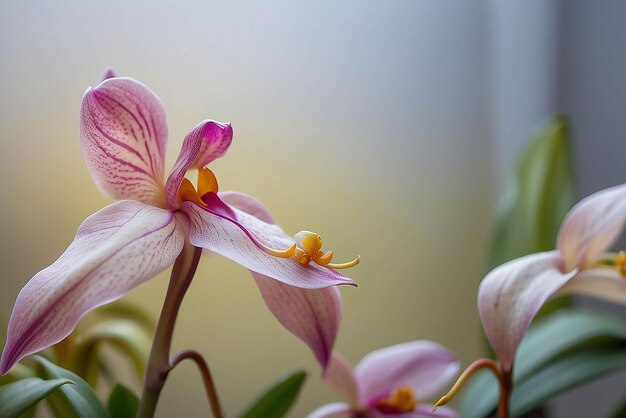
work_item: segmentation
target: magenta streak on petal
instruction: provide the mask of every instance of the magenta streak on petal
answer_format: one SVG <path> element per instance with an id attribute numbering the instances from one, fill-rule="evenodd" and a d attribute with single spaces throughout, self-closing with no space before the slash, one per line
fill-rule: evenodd
<path id="1" fill-rule="evenodd" d="M 38 330 L 44 323 L 44 318 L 66 299 L 65 298 L 73 292 L 76 288 L 82 284 L 82 281 L 78 281 L 64 292 L 42 312 L 38 316 L 25 331 L 21 332 L 20 336 L 15 343 L 13 343 L 10 350 L 2 355 L 3 362 L 0 374 L 6 373 L 5 367 L 14 363 L 16 355 L 22 354 L 22 350 L 36 335 Z M 174 218 L 174 213 L 170 212 L 166 222 L 124 244 L 124 246 L 116 250 L 98 263 L 82 276 L 87 277 L 109 260 L 131 244 L 169 226 Z M 130 222 L 141 212 L 146 208 L 141 209 L 130 218 L 121 224 L 100 230 L 99 231 L 116 228 L 119 229 Z M 176 230 L 175 226 L 170 233 L 162 240 L 166 242 L 170 240 Z"/>
<path id="2" fill-rule="evenodd" d="M 96 141 L 90 142 L 95 145 L 109 158 L 120 164 L 125 165 L 131 168 L 134 172 L 139 172 L 147 176 L 151 179 L 150 174 L 140 167 L 132 163 L 119 158 L 110 153 L 109 151 Z M 142 179 L 145 180 L 147 179 Z"/>
<path id="3" fill-rule="evenodd" d="M 216 193 L 211 192 L 202 196 L 202 200 L 208 205 L 206 207 L 198 206 L 206 211 L 231 222 L 242 230 L 259 249 L 265 251 L 269 248 L 262 243 L 238 221 L 236 213 L 218 197 Z M 286 250 L 287 248 L 282 249 L 275 249 L 278 250 Z"/>

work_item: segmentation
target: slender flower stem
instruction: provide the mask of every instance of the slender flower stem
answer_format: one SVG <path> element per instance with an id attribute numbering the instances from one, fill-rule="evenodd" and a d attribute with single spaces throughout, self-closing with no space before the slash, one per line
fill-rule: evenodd
<path id="1" fill-rule="evenodd" d="M 475 372 L 483 368 L 487 368 L 491 370 L 497 378 L 500 385 L 500 400 L 498 406 L 498 418 L 508 418 L 509 414 L 509 400 L 513 385 L 512 378 L 512 371 L 504 371 L 496 361 L 489 359 L 479 359 L 470 364 L 464 371 L 447 394 L 442 397 L 433 407 L 433 411 L 438 407 L 448 403 Z"/>
<path id="2" fill-rule="evenodd" d="M 202 376 L 206 392 L 214 418 L 224 418 L 214 382 L 208 366 L 205 360 L 200 353 L 194 350 L 184 350 L 173 357 L 171 361 L 171 367 L 174 368 L 181 362 L 186 359 L 192 360 L 197 366 Z"/>
<path id="3" fill-rule="evenodd" d="M 169 360 L 169 355 L 175 322 L 181 303 L 195 273 L 201 254 L 201 249 L 197 248 L 186 242 L 173 267 L 167 292 L 159 319 L 150 354 L 144 380 L 143 392 L 137 414 L 137 418 L 153 418 L 160 393 L 163 387 L 168 374 L 172 367 Z"/>

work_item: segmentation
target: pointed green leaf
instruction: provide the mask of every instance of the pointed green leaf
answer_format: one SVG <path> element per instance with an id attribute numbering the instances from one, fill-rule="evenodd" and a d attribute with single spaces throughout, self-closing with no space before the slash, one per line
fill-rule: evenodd
<path id="1" fill-rule="evenodd" d="M 513 177 L 510 181 L 499 207 L 497 227 L 491 249 L 490 264 L 492 268 L 505 262 L 531 253 L 554 249 L 557 235 L 562 219 L 575 202 L 575 181 L 570 146 L 569 129 L 563 117 L 555 117 L 528 144 L 519 160 Z"/>
<path id="2" fill-rule="evenodd" d="M 511 418 L 517 417 L 557 395 L 582 383 L 589 381 L 606 373 L 616 371 L 622 368 L 626 368 L 626 351 L 623 344 L 611 347 L 588 347 L 558 359 L 546 365 L 540 370 L 518 386 L 511 397 Z"/>
<path id="3" fill-rule="evenodd" d="M 62 378 L 49 380 L 45 380 L 35 377 L 30 377 L 0 387 L 0 417 L 7 418 L 18 417 L 60 387 L 66 384 L 72 384 L 71 380 Z"/>
<path id="4" fill-rule="evenodd" d="M 241 418 L 283 418 L 295 401 L 306 378 L 306 373 L 301 370 L 292 373 L 282 378 L 266 391 L 249 406 L 243 413 L 238 416 Z"/>
<path id="5" fill-rule="evenodd" d="M 92 418 L 109 418 L 107 413 L 91 387 L 81 378 L 77 375 L 56 365 L 48 360 L 40 356 L 34 356 L 39 366 L 38 371 L 40 377 L 48 379 L 59 378 L 63 378 L 71 380 L 74 384 L 70 386 L 64 386 L 57 392 L 48 398 L 51 407 L 57 416 L 69 417 Z"/>
<path id="6" fill-rule="evenodd" d="M 108 403 L 108 412 L 111 417 L 120 418 L 135 418 L 137 409 L 139 404 L 139 399 L 132 391 L 120 384 L 117 384 L 112 391 Z"/>
<path id="7" fill-rule="evenodd" d="M 99 358 L 98 353 L 100 345 L 104 343 L 112 344 L 116 348 L 129 357 L 133 364 L 137 378 L 141 381 L 144 375 L 150 348 L 150 338 L 144 328 L 135 322 L 129 320 L 117 319 L 99 323 L 80 335 L 73 352 L 72 369 L 93 385 L 98 374 Z"/>
<path id="8" fill-rule="evenodd" d="M 566 310 L 557 313 L 533 325 L 526 335 L 519 348 L 514 369 L 514 379 L 517 387 L 543 368 L 567 353 L 589 346 L 600 347 L 611 346 L 617 342 L 626 342 L 626 322 L 610 316 L 597 314 L 582 311 Z M 463 390 L 459 409 L 463 417 L 472 418 L 481 418 L 487 416 L 496 406 L 498 398 L 498 383 L 491 373 L 485 372 L 479 372 L 471 379 Z"/>

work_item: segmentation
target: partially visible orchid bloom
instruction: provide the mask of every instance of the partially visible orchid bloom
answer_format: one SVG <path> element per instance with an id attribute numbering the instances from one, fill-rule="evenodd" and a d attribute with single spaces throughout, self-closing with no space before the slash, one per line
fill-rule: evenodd
<path id="1" fill-rule="evenodd" d="M 459 363 L 453 353 L 441 346 L 430 341 L 414 341 L 377 350 L 365 356 L 353 370 L 347 361 L 337 353 L 333 353 L 330 365 L 325 375 L 326 382 L 344 394 L 348 403 L 335 403 L 324 405 L 310 414 L 307 418 L 419 418 L 434 417 L 455 418 L 459 415 L 453 410 L 445 407 L 432 412 L 432 405 L 422 404 L 421 400 L 433 397 L 443 389 L 457 373 L 459 369 Z"/>
<path id="2" fill-rule="evenodd" d="M 110 197 L 120 200 L 89 217 L 80 227 L 73 242 L 57 261 L 34 276 L 19 294 L 10 319 L 6 344 L 0 362 L 0 374 L 4 374 L 21 358 L 59 342 L 71 332 L 81 317 L 90 310 L 119 298 L 173 264 L 186 242 L 222 255 L 251 270 L 268 306 L 285 327 L 308 344 L 324 367 L 328 365 L 341 313 L 341 302 L 335 285 L 355 283 L 332 269 L 348 267 L 358 263 L 331 264 L 332 252 L 322 253 L 320 236 L 310 232 L 301 232 L 293 239 L 274 223 L 266 209 L 255 198 L 239 193 L 218 193 L 218 183 L 208 164 L 225 154 L 231 143 L 233 132 L 230 124 L 207 120 L 200 123 L 185 137 L 180 154 L 165 182 L 164 166 L 167 129 L 164 108 L 159 98 L 144 85 L 130 78 L 118 77 L 108 69 L 101 84 L 85 92 L 81 108 L 81 150 L 88 169 L 98 188 Z M 185 176 L 192 170 L 198 171 L 197 190 Z"/>
<path id="3" fill-rule="evenodd" d="M 533 318 L 548 299 L 562 294 L 573 293 L 586 294 L 619 303 L 626 303 L 626 253 L 621 251 L 616 254 L 606 253 L 621 234 L 626 218 L 626 184 L 602 190 L 584 199 L 571 209 L 561 226 L 557 241 L 557 250 L 533 254 L 506 263 L 490 272 L 481 283 L 478 293 L 478 307 L 483 326 L 505 374 L 511 372 L 516 351 Z"/>

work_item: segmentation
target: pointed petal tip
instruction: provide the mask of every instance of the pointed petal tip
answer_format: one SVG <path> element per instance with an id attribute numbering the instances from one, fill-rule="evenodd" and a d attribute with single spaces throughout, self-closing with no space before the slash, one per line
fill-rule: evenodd
<path id="1" fill-rule="evenodd" d="M 117 77 L 117 75 L 113 68 L 111 67 L 107 67 L 102 74 L 103 75 L 99 78 L 101 82 L 111 78 Z"/>

